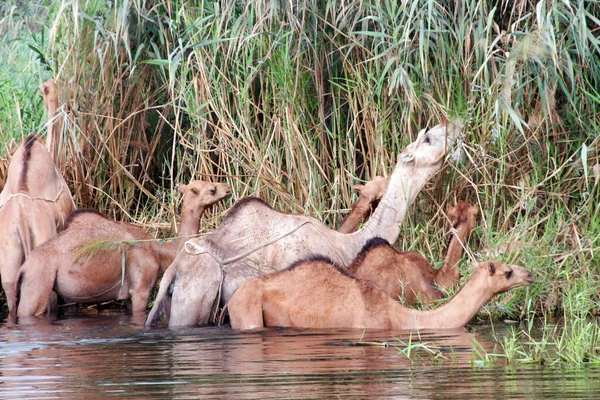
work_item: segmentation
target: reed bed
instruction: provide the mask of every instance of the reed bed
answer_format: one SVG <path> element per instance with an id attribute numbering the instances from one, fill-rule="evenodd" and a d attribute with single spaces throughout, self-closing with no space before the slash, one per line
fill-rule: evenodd
<path id="1" fill-rule="evenodd" d="M 517 290 L 495 299 L 481 316 L 527 319 L 537 315 L 565 315 L 566 305 L 585 288 L 586 318 L 598 316 L 600 234 L 598 178 L 592 168 L 598 161 L 600 122 L 600 7 L 596 2 L 568 1 L 352 1 L 149 1 L 7 1 L 0 5 L 0 57 L 4 60 L 0 75 L 0 132 L 4 157 L 20 138 L 34 131 L 45 132 L 46 115 L 36 85 L 51 77 L 58 80 L 61 125 L 58 161 L 80 207 L 93 207 L 118 219 L 126 219 L 161 231 L 174 224 L 177 200 L 171 196 L 177 183 L 199 178 L 227 182 L 233 186 L 234 197 L 213 210 L 203 228 L 213 228 L 230 205 L 242 196 L 257 195 L 280 210 L 315 216 L 335 228 L 356 198 L 351 186 L 376 176 L 389 174 L 398 152 L 414 139 L 419 130 L 447 119 L 462 118 L 467 123 L 462 152 L 454 156 L 418 197 L 403 226 L 396 248 L 422 251 L 427 258 L 440 264 L 447 237 L 446 206 L 460 200 L 479 204 L 483 214 L 462 267 L 466 275 L 472 261 L 490 258 L 517 263 L 532 269 L 539 283 L 527 290 Z"/>

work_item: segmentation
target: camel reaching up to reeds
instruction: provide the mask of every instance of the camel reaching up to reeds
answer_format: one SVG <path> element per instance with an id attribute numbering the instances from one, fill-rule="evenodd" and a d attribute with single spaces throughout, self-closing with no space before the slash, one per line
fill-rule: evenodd
<path id="1" fill-rule="evenodd" d="M 519 266 L 502 264 L 490 261 L 478 264 L 464 286 L 445 304 L 433 310 L 421 311 L 405 307 L 370 282 L 354 278 L 325 259 L 315 259 L 297 263 L 288 269 L 274 274 L 263 276 L 244 282 L 231 298 L 228 308 L 232 328 L 244 330 L 273 326 L 311 328 L 361 328 L 384 329 L 445 329 L 458 328 L 467 324 L 493 296 L 517 287 L 530 285 L 533 281 L 529 271 Z"/>
<path id="2" fill-rule="evenodd" d="M 39 141 L 37 135 L 31 135 L 24 139 L 13 154 L 8 169 L 5 185 L 0 195 L 0 274 L 9 309 L 14 307 L 15 298 L 13 288 L 18 269 L 34 248 L 57 234 L 62 228 L 66 219 L 75 208 L 69 188 L 54 163 L 49 153 Z"/>
<path id="3" fill-rule="evenodd" d="M 56 155 L 56 143 L 57 139 L 55 136 L 59 129 L 55 129 L 55 126 L 61 127 L 56 114 L 59 102 L 54 79 L 50 79 L 38 86 L 44 100 L 44 104 L 48 113 L 48 125 L 46 141 L 46 146 L 52 157 L 54 159 Z"/>
<path id="4" fill-rule="evenodd" d="M 360 225 L 361 222 L 366 219 L 377 206 L 386 191 L 388 183 L 388 179 L 380 176 L 375 176 L 374 178 L 363 185 L 360 184 L 354 185 L 353 189 L 360 194 L 357 201 L 352 205 L 350 213 L 346 216 L 338 230 L 341 233 L 352 233 L 356 231 Z"/>
<path id="5" fill-rule="evenodd" d="M 421 253 L 409 251 L 397 251 L 386 241 L 380 238 L 376 238 L 369 240 L 354 261 L 347 269 L 350 274 L 358 279 L 367 280 L 379 287 L 394 299 L 402 299 L 404 304 L 413 305 L 419 302 L 426 303 L 443 298 L 444 294 L 439 288 L 446 288 L 451 287 L 459 280 L 461 275 L 456 266 L 462 256 L 463 250 L 474 227 L 479 210 L 477 205 L 460 202 L 454 207 L 448 207 L 448 212 L 452 224 L 451 237 L 442 267 L 436 271 Z"/>
<path id="6" fill-rule="evenodd" d="M 391 242 L 395 242 L 409 206 L 430 177 L 441 168 L 449 147 L 462 127 L 455 125 L 437 125 L 428 131 L 421 131 L 416 141 L 408 146 L 398 157 L 398 163 L 389 180 L 388 188 L 371 218 L 361 229 L 351 234 L 343 234 L 331 229 L 316 219 L 302 215 L 289 214 L 274 210 L 261 200 L 254 198 L 245 198 L 236 203 L 216 230 L 200 238 L 188 241 L 164 275 L 153 307 L 147 319 L 146 325 L 154 325 L 166 310 L 171 295 L 169 326 L 207 324 L 215 305 L 225 304 L 242 282 L 253 277 L 274 272 L 296 260 L 315 254 L 323 254 L 343 266 L 348 266 L 369 238 L 380 236 Z"/>
<path id="7" fill-rule="evenodd" d="M 179 190 L 184 194 L 179 233 L 180 238 L 173 241 L 158 242 L 140 227 L 126 223 L 113 221 L 92 210 L 81 210 L 73 214 L 69 220 L 66 229 L 55 238 L 35 249 L 19 271 L 16 285 L 17 305 L 16 316 L 21 317 L 40 315 L 52 310 L 56 294 L 70 302 L 90 304 L 113 300 L 131 300 L 131 308 L 133 316 L 143 322 L 150 293 L 160 276 L 173 260 L 182 242 L 189 238 L 181 237 L 197 234 L 200 224 L 200 218 L 205 209 L 231 194 L 231 188 L 225 184 L 195 181 L 187 185 L 180 185 Z M 85 248 L 101 242 L 113 242 L 112 247 L 101 247 L 83 254 Z M 119 242 L 115 248 L 115 241 Z"/>

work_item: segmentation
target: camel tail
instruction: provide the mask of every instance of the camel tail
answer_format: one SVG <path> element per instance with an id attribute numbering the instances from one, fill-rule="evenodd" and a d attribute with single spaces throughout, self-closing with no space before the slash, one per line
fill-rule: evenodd
<path id="1" fill-rule="evenodd" d="M 172 264 L 165 272 L 161 280 L 158 293 L 155 299 L 154 304 L 145 322 L 145 326 L 153 327 L 157 325 L 160 318 L 165 314 L 169 301 L 169 290 L 173 282 L 176 275 L 176 269 Z"/>
<path id="2" fill-rule="evenodd" d="M 23 282 L 24 276 L 24 271 L 21 267 L 17 274 L 16 278 L 14 282 L 14 295 L 13 299 L 7 299 L 9 308 L 9 318 L 16 321 L 17 314 L 17 310 L 20 302 L 21 292 L 21 287 Z M 11 304 L 12 301 L 12 306 Z"/>

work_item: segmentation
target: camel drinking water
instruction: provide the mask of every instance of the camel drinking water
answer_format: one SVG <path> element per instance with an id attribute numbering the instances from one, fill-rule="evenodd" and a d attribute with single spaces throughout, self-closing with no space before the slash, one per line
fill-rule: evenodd
<path id="1" fill-rule="evenodd" d="M 178 235 L 182 238 L 161 243 L 152 239 L 150 235 L 141 228 L 127 223 L 111 221 L 95 211 L 84 210 L 74 213 L 68 221 L 67 228 L 55 238 L 35 249 L 19 271 L 16 288 L 17 296 L 17 311 L 12 316 L 24 317 L 43 314 L 52 309 L 56 293 L 67 301 L 85 304 L 91 304 L 117 299 L 122 300 L 131 299 L 132 316 L 145 319 L 145 311 L 151 290 L 164 270 L 170 265 L 186 236 L 197 234 L 200 224 L 200 217 L 208 207 L 230 195 L 232 189 L 226 184 L 195 181 L 187 185 L 180 185 L 179 189 L 183 194 L 182 214 Z M 80 256 L 81 249 L 93 241 L 113 241 L 130 242 L 117 249 L 104 249 Z M 123 272 L 123 259 L 125 268 Z"/>
<path id="2" fill-rule="evenodd" d="M 409 206 L 432 175 L 440 170 L 450 145 L 461 129 L 458 124 L 436 126 L 428 131 L 421 131 L 416 141 L 408 146 L 398 157 L 398 162 L 390 178 L 387 190 L 369 221 L 359 230 L 351 234 L 343 234 L 331 229 L 316 219 L 302 215 L 289 214 L 274 210 L 261 200 L 253 198 L 242 199 L 233 206 L 224 220 L 216 230 L 202 237 L 185 242 L 184 251 L 179 252 L 162 279 L 154 305 L 146 321 L 146 325 L 154 325 L 167 308 L 171 297 L 169 326 L 196 325 L 207 324 L 215 305 L 225 304 L 241 283 L 250 278 L 274 272 L 296 260 L 315 254 L 323 254 L 343 266 L 349 265 L 369 238 L 379 236 L 393 243 L 399 235 L 399 226 L 404 219 Z"/>
<path id="3" fill-rule="evenodd" d="M 5 185 L 0 195 L 0 274 L 9 309 L 14 307 L 15 298 L 13 288 L 18 269 L 34 248 L 57 234 L 62 228 L 66 219 L 75 208 L 69 189 L 49 153 L 39 141 L 37 135 L 31 135 L 22 142 L 12 156 L 8 170 Z"/>
<path id="4" fill-rule="evenodd" d="M 438 287 L 448 288 L 453 286 L 460 278 L 460 273 L 456 267 L 462 255 L 464 247 L 474 227 L 479 208 L 475 205 L 460 202 L 455 206 L 448 207 L 448 213 L 452 223 L 452 233 L 442 267 L 437 270 L 418 252 L 403 252 L 395 250 L 388 242 L 380 238 L 370 239 L 347 270 L 350 275 L 363 280 L 367 280 L 379 287 L 394 299 L 403 298 L 404 304 L 413 305 L 419 301 L 424 302 L 429 302 L 443 298 L 443 293 Z"/>
<path id="5" fill-rule="evenodd" d="M 462 327 L 468 323 L 493 296 L 517 287 L 530 285 L 533 281 L 529 272 L 522 267 L 489 261 L 478 264 L 464 286 L 445 304 L 433 310 L 421 311 L 405 307 L 370 282 L 351 277 L 346 272 L 324 258 L 299 262 L 286 270 L 252 279 L 243 283 L 231 298 L 228 308 L 232 328 L 244 330 L 273 326 L 311 328 L 360 328 L 383 329 L 449 329 Z"/>

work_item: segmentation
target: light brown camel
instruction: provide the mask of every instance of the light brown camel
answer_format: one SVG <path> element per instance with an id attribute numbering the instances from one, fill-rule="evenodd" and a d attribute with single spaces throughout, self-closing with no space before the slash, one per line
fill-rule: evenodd
<path id="1" fill-rule="evenodd" d="M 48 127 L 46 141 L 46 146 L 52 157 L 54 159 L 56 155 L 56 141 L 59 140 L 55 137 L 60 129 L 60 122 L 56 113 L 59 104 L 58 97 L 56 90 L 55 79 L 50 79 L 39 85 L 39 89 L 43 97 L 45 106 L 48 113 Z"/>
<path id="2" fill-rule="evenodd" d="M 5 186 L 0 195 L 0 274 L 9 309 L 13 307 L 15 300 L 13 288 L 18 269 L 34 248 L 57 234 L 70 214 L 75 208 L 69 189 L 54 163 L 49 153 L 37 139 L 37 134 L 26 138 L 12 156 L 8 170 Z"/>
<path id="3" fill-rule="evenodd" d="M 374 178 L 363 185 L 360 184 L 354 185 L 353 189 L 359 193 L 359 198 L 353 205 L 349 214 L 344 219 L 338 230 L 341 233 L 352 233 L 356 231 L 360 225 L 362 221 L 367 219 L 367 218 L 376 207 L 386 191 L 388 183 L 388 179 L 380 176 L 375 176 Z"/>
<path id="4" fill-rule="evenodd" d="M 56 237 L 35 249 L 19 271 L 15 291 L 17 295 L 17 306 L 16 316 L 23 317 L 43 314 L 52 309 L 56 293 L 67 301 L 85 304 L 91 304 L 117 299 L 122 300 L 131 299 L 131 307 L 133 316 L 143 322 L 150 293 L 160 276 L 173 260 L 185 236 L 196 235 L 200 225 L 200 218 L 206 208 L 231 194 L 231 188 L 225 184 L 195 181 L 187 185 L 180 185 L 179 189 L 183 194 L 182 214 L 178 239 L 161 243 L 152 239 L 150 235 L 141 228 L 127 223 L 113 221 L 92 210 L 80 210 L 72 215 L 65 230 Z M 94 241 L 113 241 L 130 242 L 121 247 L 101 250 L 80 257 L 81 250 Z M 123 273 L 123 256 L 126 268 Z"/>
<path id="5" fill-rule="evenodd" d="M 528 270 L 518 266 L 502 264 L 490 261 L 478 264 L 464 286 L 445 304 L 433 310 L 421 311 L 405 307 L 370 282 L 354 278 L 325 259 L 316 259 L 297 263 L 288 269 L 274 274 L 263 276 L 244 282 L 231 298 L 228 308 L 232 328 L 243 330 L 274 326 L 313 328 L 361 328 L 384 329 L 448 329 L 461 327 L 467 324 L 493 296 L 516 287 L 530 285 L 533 281 Z"/>
<path id="6" fill-rule="evenodd" d="M 240 284 L 253 277 L 274 272 L 296 260 L 315 254 L 323 254 L 343 266 L 348 266 L 369 238 L 380 236 L 391 242 L 395 241 L 408 208 L 430 177 L 441 168 L 449 146 L 460 129 L 458 124 L 447 126 L 439 125 L 426 132 L 421 131 L 416 141 L 408 146 L 398 157 L 398 163 L 390 179 L 387 191 L 369 221 L 359 230 L 351 234 L 343 234 L 331 229 L 316 219 L 302 215 L 289 214 L 274 210 L 261 200 L 254 198 L 246 198 L 239 201 L 233 206 L 224 220 L 216 230 L 200 238 L 188 241 L 164 275 L 155 302 L 146 322 L 147 325 L 154 325 L 165 311 L 171 297 L 169 326 L 202 325 L 208 323 L 214 305 L 225 304 Z"/>
<path id="7" fill-rule="evenodd" d="M 453 226 L 452 233 L 442 267 L 436 271 L 421 253 L 409 251 L 397 251 L 386 241 L 380 238 L 376 238 L 369 240 L 354 261 L 347 269 L 348 273 L 356 278 L 369 281 L 379 287 L 394 299 L 402 298 L 405 305 L 412 305 L 422 302 L 426 303 L 443 298 L 444 294 L 438 287 L 447 288 L 453 286 L 461 277 L 460 273 L 456 267 L 463 253 L 463 249 L 474 227 L 479 209 L 477 205 L 460 202 L 454 207 L 448 207 L 448 212 Z"/>

